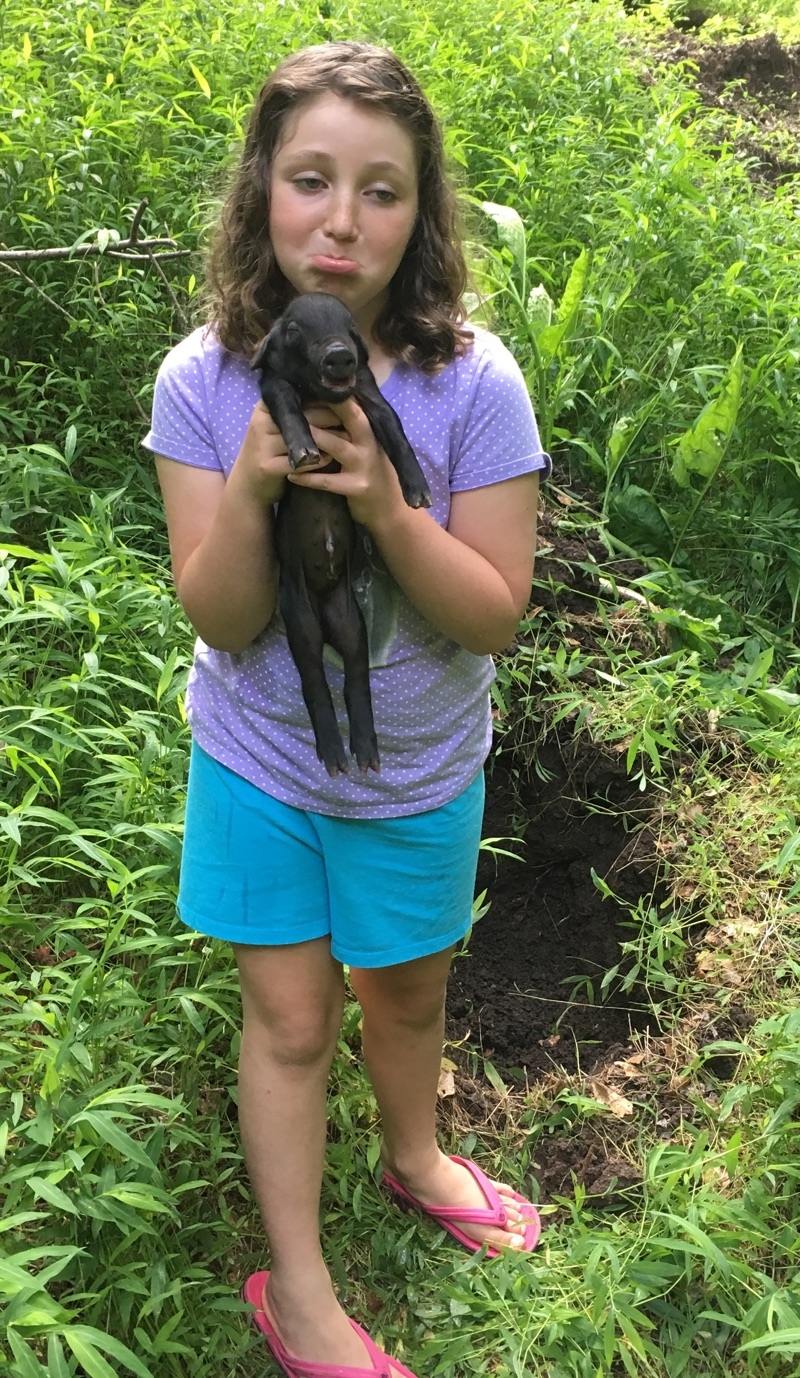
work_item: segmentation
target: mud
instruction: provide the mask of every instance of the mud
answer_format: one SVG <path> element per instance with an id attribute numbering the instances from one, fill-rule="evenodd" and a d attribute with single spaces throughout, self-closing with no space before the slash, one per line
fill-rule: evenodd
<path id="1" fill-rule="evenodd" d="M 566 752 L 552 740 L 540 750 L 532 779 L 521 779 L 500 760 L 495 760 L 487 781 L 487 807 L 484 836 L 517 839 L 500 844 L 521 857 L 484 855 L 479 868 L 478 891 L 486 889 L 491 908 L 474 928 L 467 955 L 456 959 L 448 990 L 449 1037 L 476 1049 L 502 1076 L 518 1084 L 535 1081 L 554 1068 L 589 1071 L 609 1047 L 628 1043 L 632 1030 L 649 1026 L 643 1002 L 629 996 L 600 999 L 603 976 L 621 960 L 620 943 L 631 936 L 628 906 L 653 894 L 657 879 L 646 832 L 650 803 L 632 786 L 616 758 L 605 756 L 588 744 Z M 605 899 L 592 878 L 595 871 L 621 900 Z"/>
<path id="2" fill-rule="evenodd" d="M 772 32 L 735 42 L 721 43 L 704 42 L 702 36 L 702 15 L 697 15 L 700 21 L 697 34 L 676 32 L 651 55 L 655 62 L 671 64 L 686 62 L 692 64 L 689 72 L 705 105 L 742 118 L 750 128 L 736 134 L 736 146 L 742 157 L 748 159 L 750 176 L 755 182 L 776 185 L 800 172 L 800 44 L 784 46 Z"/>

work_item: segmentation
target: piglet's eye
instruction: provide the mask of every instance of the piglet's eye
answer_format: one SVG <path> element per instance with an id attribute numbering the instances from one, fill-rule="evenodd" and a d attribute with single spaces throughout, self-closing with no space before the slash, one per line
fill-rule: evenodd
<path id="1" fill-rule="evenodd" d="M 286 336 L 287 340 L 294 342 L 301 336 L 302 332 L 298 322 L 287 322 L 286 329 Z"/>

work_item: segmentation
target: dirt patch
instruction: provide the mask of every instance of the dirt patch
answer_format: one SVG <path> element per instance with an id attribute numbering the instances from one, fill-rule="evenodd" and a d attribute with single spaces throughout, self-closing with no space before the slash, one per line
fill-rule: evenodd
<path id="1" fill-rule="evenodd" d="M 691 34 L 675 33 L 651 55 L 657 63 L 690 62 L 696 70 L 692 75 L 704 104 L 742 118 L 752 129 L 736 136 L 736 148 L 750 163 L 750 173 L 755 181 L 777 184 L 800 172 L 800 44 L 784 46 L 772 32 L 731 43 L 708 43 Z"/>
<path id="2" fill-rule="evenodd" d="M 533 1081 L 555 1068 L 588 1071 L 609 1047 L 628 1043 L 632 1029 L 649 1025 L 644 1005 L 626 997 L 599 1001 L 603 975 L 620 960 L 620 942 L 631 936 L 626 905 L 652 895 L 656 885 L 655 866 L 645 830 L 650 804 L 630 783 L 616 758 L 610 758 L 589 744 L 574 745 L 567 755 L 552 741 L 539 750 L 536 778 L 522 781 L 497 760 L 488 778 L 485 837 L 514 837 L 520 841 L 506 845 L 522 858 L 484 855 L 479 869 L 478 890 L 486 888 L 491 907 L 472 932 L 468 955 L 456 959 L 448 990 L 449 1038 L 465 1039 L 507 1079 Z M 592 879 L 593 869 L 625 903 L 604 898 Z"/>

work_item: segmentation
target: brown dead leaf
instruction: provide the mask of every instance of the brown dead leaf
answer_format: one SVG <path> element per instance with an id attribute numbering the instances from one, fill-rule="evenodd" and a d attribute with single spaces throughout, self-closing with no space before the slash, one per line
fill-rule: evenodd
<path id="1" fill-rule="evenodd" d="M 568 494 L 558 491 L 556 491 L 555 495 L 558 502 L 565 508 L 570 508 L 573 504 L 573 499 Z"/>
<path id="2" fill-rule="evenodd" d="M 619 1118 L 623 1118 L 633 1114 L 634 1110 L 633 1104 L 614 1087 L 597 1079 L 592 1078 L 588 1079 L 588 1086 L 593 1098 L 608 1108 L 612 1114 Z"/>
<path id="3" fill-rule="evenodd" d="M 640 1065 L 643 1061 L 645 1057 L 645 1053 L 641 1052 L 632 1055 L 631 1057 L 625 1060 L 615 1061 L 613 1064 L 613 1069 L 616 1074 L 624 1078 L 640 1078 L 646 1074 L 640 1069 Z"/>
<path id="4" fill-rule="evenodd" d="M 443 1067 L 440 1073 L 437 1090 L 437 1094 L 439 1098 L 445 1098 L 455 1095 L 455 1083 L 453 1071 Z"/>

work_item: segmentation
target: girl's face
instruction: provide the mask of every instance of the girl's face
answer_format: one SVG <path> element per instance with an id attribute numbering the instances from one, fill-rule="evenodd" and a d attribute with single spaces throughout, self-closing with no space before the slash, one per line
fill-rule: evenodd
<path id="1" fill-rule="evenodd" d="M 388 286 L 403 256 L 416 221 L 418 202 L 416 160 L 412 140 L 401 124 L 391 116 L 375 112 L 327 92 L 303 106 L 288 120 L 283 141 L 275 152 L 271 173 L 269 231 L 278 266 L 297 292 L 324 291 L 334 295 L 349 307 L 366 338 L 388 295 Z"/>

